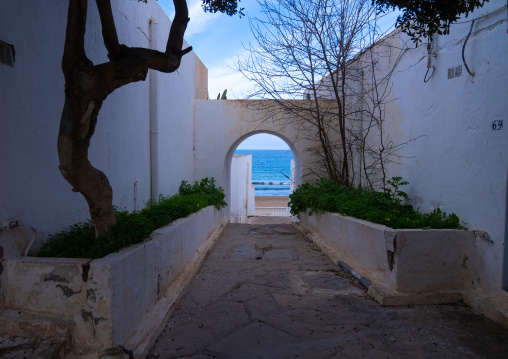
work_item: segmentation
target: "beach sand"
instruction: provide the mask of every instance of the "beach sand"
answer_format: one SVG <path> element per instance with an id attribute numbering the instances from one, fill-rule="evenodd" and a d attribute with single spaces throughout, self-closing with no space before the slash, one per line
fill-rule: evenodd
<path id="1" fill-rule="evenodd" d="M 256 196 L 255 199 L 255 206 L 258 207 L 288 207 L 289 197 L 290 196 Z"/>

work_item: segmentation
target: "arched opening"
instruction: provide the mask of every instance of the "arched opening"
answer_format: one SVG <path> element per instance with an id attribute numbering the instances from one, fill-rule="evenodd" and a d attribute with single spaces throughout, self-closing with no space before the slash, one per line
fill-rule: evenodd
<path id="1" fill-rule="evenodd" d="M 226 154 L 225 163 L 225 178 L 227 179 L 226 192 L 226 200 L 230 206 L 230 218 L 232 223 L 244 223 L 249 215 L 255 215 L 255 207 L 254 200 L 255 196 L 269 195 L 288 195 L 290 190 L 297 187 L 301 182 L 301 165 L 299 152 L 291 141 L 278 133 L 260 130 L 248 133 L 237 139 L 231 146 Z M 293 159 L 293 165 L 279 167 L 284 169 L 278 177 L 270 178 L 259 173 L 249 174 L 249 169 L 245 169 L 245 165 L 252 165 L 252 159 L 247 158 L 239 159 L 237 157 L 249 156 L 249 151 L 242 150 L 236 158 L 233 165 L 233 158 L 237 149 L 242 142 L 251 137 L 259 134 L 266 134 L 275 136 L 287 145 L 286 149 L 276 152 L 282 152 L 286 154 L 285 159 Z M 255 182 L 261 182 L 253 185 L 258 187 L 256 192 L 256 188 L 250 188 L 250 199 L 248 190 L 245 194 L 245 187 L 243 182 L 239 186 L 232 177 L 238 170 L 242 171 L 244 170 L 248 173 L 242 176 L 238 181 L 246 181 L 245 185 L 248 186 Z M 287 215 L 285 210 L 277 209 L 282 213 L 279 215 Z M 246 200 L 239 200 L 239 195 Z"/>

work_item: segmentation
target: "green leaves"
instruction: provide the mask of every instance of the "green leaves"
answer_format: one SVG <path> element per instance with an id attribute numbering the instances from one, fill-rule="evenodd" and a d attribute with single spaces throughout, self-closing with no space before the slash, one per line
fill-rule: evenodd
<path id="1" fill-rule="evenodd" d="M 387 181 L 388 186 L 384 187 L 382 192 L 377 192 L 366 190 L 361 188 L 355 189 L 346 186 L 342 186 L 331 180 L 324 178 L 317 180 L 314 184 L 306 183 L 300 186 L 290 196 L 289 209 L 294 216 L 302 212 L 308 211 L 310 215 L 317 213 L 331 212 L 366 220 L 375 223 L 383 224 L 392 228 L 421 228 L 425 229 L 432 228 L 440 229 L 444 228 L 461 229 L 460 220 L 454 213 L 448 215 L 439 209 L 427 214 L 415 211 L 411 205 L 402 204 L 403 200 L 408 198 L 407 194 L 398 188 L 409 183 L 400 177 L 393 177 Z"/>
<path id="2" fill-rule="evenodd" d="M 227 100 L 227 89 L 225 89 L 222 94 L 222 97 L 220 93 L 217 95 L 217 100 Z"/>
<path id="3" fill-rule="evenodd" d="M 207 205 L 214 205 L 217 210 L 226 206 L 227 204 L 224 199 L 225 195 L 224 191 L 222 187 L 216 187 L 214 178 L 206 178 L 195 182 L 192 186 L 186 181 L 182 181 L 179 190 L 179 195 L 186 196 L 194 194 L 203 194 L 207 195 L 210 201 Z"/>
<path id="4" fill-rule="evenodd" d="M 396 25 L 409 35 L 417 43 L 423 40 L 419 39 L 428 37 L 432 39 L 434 34 L 448 34 L 450 25 L 457 20 L 463 13 L 466 17 L 477 8 L 482 7 L 487 0 L 383 0 L 372 0 L 372 4 L 375 5 L 379 13 L 383 13 L 394 10 L 397 8 L 403 13 L 397 17 Z"/>
<path id="5" fill-rule="evenodd" d="M 240 0 L 202 0 L 202 7 L 205 12 L 209 12 L 213 13 L 220 12 L 224 13 L 230 16 L 234 15 L 238 13 L 240 17 L 245 16 L 243 12 L 244 8 L 240 8 L 239 5 Z"/>
<path id="6" fill-rule="evenodd" d="M 394 203 L 398 203 L 398 204 L 402 203 L 403 199 L 408 199 L 408 195 L 403 191 L 399 190 L 399 186 L 409 185 L 409 182 L 405 181 L 402 181 L 402 177 L 391 177 L 393 178 L 386 181 L 390 187 L 387 186 L 383 187 L 385 198 Z"/>
<path id="7" fill-rule="evenodd" d="M 100 258 L 110 253 L 115 252 L 123 248 L 143 241 L 156 229 L 169 224 L 179 218 L 185 217 L 207 206 L 214 205 L 218 210 L 226 206 L 224 190 L 220 187 L 215 187 L 215 178 L 206 178 L 191 185 L 183 181 L 178 195 L 169 197 L 161 196 L 158 202 L 149 202 L 146 208 L 138 212 L 116 211 L 117 224 L 111 231 L 107 237 L 103 237 L 96 240 L 94 226 L 90 221 L 73 225 L 68 229 L 60 232 L 50 237 L 49 241 L 44 244 L 37 255 L 41 257 L 93 258 Z"/>

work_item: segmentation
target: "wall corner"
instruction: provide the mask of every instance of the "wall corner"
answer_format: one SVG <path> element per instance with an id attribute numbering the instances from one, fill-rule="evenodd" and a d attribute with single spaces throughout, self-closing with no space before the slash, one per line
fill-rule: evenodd
<path id="1" fill-rule="evenodd" d="M 205 66 L 201 61 L 198 56 L 194 54 L 195 59 L 194 64 L 194 100 L 208 100 L 208 70 Z"/>

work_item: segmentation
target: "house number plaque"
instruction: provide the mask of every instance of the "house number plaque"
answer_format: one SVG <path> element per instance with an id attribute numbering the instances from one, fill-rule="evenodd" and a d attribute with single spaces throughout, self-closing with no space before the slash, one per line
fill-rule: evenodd
<path id="1" fill-rule="evenodd" d="M 492 129 L 495 130 L 502 130 L 503 128 L 503 121 L 501 120 L 497 120 L 492 122 Z"/>

